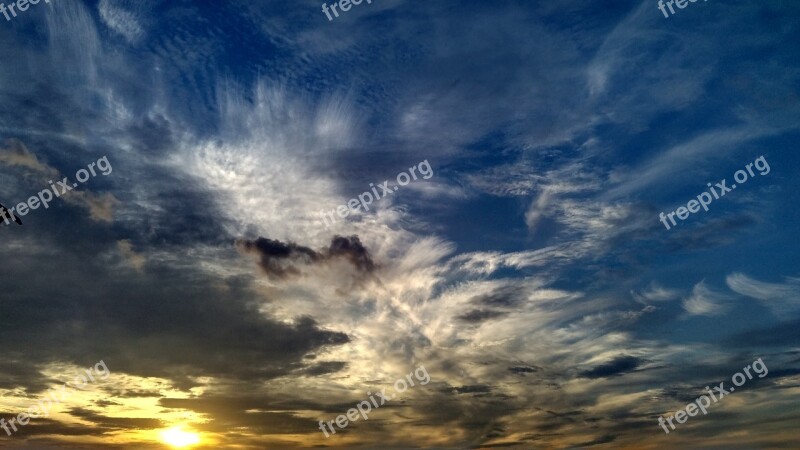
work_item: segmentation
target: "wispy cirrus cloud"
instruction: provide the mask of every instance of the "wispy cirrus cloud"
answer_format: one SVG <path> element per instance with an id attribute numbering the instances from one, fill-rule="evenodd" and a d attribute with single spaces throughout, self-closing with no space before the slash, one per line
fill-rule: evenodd
<path id="1" fill-rule="evenodd" d="M 758 300 L 765 306 L 775 312 L 781 314 L 795 312 L 800 308 L 800 279 L 796 278 L 787 278 L 786 282 L 782 284 L 759 281 L 741 273 L 734 273 L 726 277 L 726 282 L 729 288 L 738 294 Z"/>
<path id="2" fill-rule="evenodd" d="M 683 300 L 683 307 L 689 315 L 704 315 L 715 316 L 723 314 L 729 308 L 730 296 L 720 293 L 709 288 L 703 280 L 694 286 L 691 295 Z"/>

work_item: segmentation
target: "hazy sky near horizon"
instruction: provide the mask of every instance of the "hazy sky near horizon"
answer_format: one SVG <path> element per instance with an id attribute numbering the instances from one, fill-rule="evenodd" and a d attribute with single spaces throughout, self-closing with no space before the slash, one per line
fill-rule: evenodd
<path id="1" fill-rule="evenodd" d="M 451 1 L 372 0 L 328 20 L 319 1 L 50 0 L 0 21 L 0 203 L 10 208 L 106 156 L 112 171 L 90 177 L 70 192 L 21 217 L 23 224 L 0 225 L 0 343 L 0 417 L 7 421 L 102 359 L 111 372 L 9 436 L 0 428 L 0 449 L 166 449 L 162 431 L 179 427 L 201 439 L 193 448 L 223 449 L 352 448 L 408 448 L 796 449 L 800 393 L 800 176 L 800 2 L 776 0 L 697 1 L 665 19 L 656 0 Z M 666 435 L 657 420 L 667 417 L 760 358 L 768 370 Z M 328 438 L 318 427 L 422 366 L 431 382 L 415 386 Z M 724 180 L 737 187 L 668 229 L 659 221 Z M 327 226 L 322 216 L 386 181 L 392 194 Z M 433 174 L 395 188 L 397 175 L 427 163 Z M 733 176 L 761 158 L 744 183 Z"/>

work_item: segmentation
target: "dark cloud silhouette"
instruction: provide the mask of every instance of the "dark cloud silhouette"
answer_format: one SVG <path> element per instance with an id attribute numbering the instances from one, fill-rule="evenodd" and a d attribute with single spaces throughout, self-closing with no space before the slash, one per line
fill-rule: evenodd
<path id="1" fill-rule="evenodd" d="M 90 410 L 85 408 L 72 408 L 68 411 L 71 415 L 81 419 L 95 424 L 101 427 L 109 429 L 154 429 L 162 427 L 165 423 L 158 419 L 142 418 L 109 417 Z"/>
<path id="2" fill-rule="evenodd" d="M 682 403 L 687 403 L 693 401 L 699 396 L 703 394 L 703 388 L 698 386 L 684 386 L 672 385 L 660 389 L 656 391 L 655 398 L 676 401 Z"/>
<path id="3" fill-rule="evenodd" d="M 608 363 L 603 364 L 592 369 L 580 373 L 580 376 L 586 378 L 601 378 L 624 374 L 633 370 L 642 365 L 645 361 L 639 358 L 631 356 L 623 356 L 615 359 Z"/>
<path id="4" fill-rule="evenodd" d="M 614 435 L 606 434 L 596 439 L 582 443 L 581 443 L 576 446 L 571 448 L 583 448 L 610 443 L 615 441 L 617 437 Z"/>
<path id="5" fill-rule="evenodd" d="M 32 394 L 36 394 L 47 390 L 49 386 L 49 380 L 41 374 L 35 366 L 28 364 L 22 360 L 16 360 L 9 358 L 8 360 L 0 361 L 0 389 L 12 389 L 23 385 L 27 391 Z"/>
<path id="6" fill-rule="evenodd" d="M 471 299 L 471 303 L 482 306 L 499 307 L 510 307 L 518 305 L 525 299 L 525 290 L 524 286 L 512 285 L 501 287 L 488 294 L 480 295 L 476 296 Z"/>
<path id="7" fill-rule="evenodd" d="M 0 279 L 9 297 L 0 303 L 0 338 L 19 343 L 5 353 L 5 360 L 13 364 L 0 365 L 1 384 L 8 389 L 21 388 L 34 392 L 42 390 L 51 380 L 39 372 L 39 367 L 58 361 L 84 367 L 89 362 L 105 359 L 111 372 L 170 379 L 177 388 L 187 389 L 198 384 L 197 378 L 205 376 L 233 378 L 246 382 L 256 382 L 298 372 L 315 363 L 303 357 L 327 346 L 342 345 L 350 341 L 346 333 L 321 328 L 312 317 L 299 317 L 290 322 L 278 321 L 259 312 L 257 308 L 262 298 L 250 288 L 247 280 L 239 278 L 212 281 L 204 274 L 193 269 L 169 267 L 155 264 L 152 271 L 144 274 L 122 273 L 99 261 L 79 261 L 61 249 L 73 243 L 51 244 L 65 256 L 57 260 L 34 263 L 24 260 L 0 274 Z M 16 278 L 34 276 L 41 271 L 51 273 L 51 282 L 23 286 L 11 282 Z M 151 389 L 116 389 L 122 397 L 151 396 Z M 107 281 L 89 291 L 81 288 L 99 277 Z M 83 255 L 92 254 L 92 247 L 86 246 Z"/>
<path id="8" fill-rule="evenodd" d="M 368 273 L 373 271 L 376 267 L 368 251 L 362 244 L 357 236 L 344 237 L 335 235 L 328 248 L 317 252 L 308 247 L 302 246 L 291 242 L 287 243 L 267 238 L 260 237 L 254 240 L 239 239 L 235 243 L 236 247 L 245 253 L 258 255 L 258 264 L 266 275 L 279 279 L 283 279 L 301 274 L 300 267 L 328 261 L 338 258 L 342 258 L 350 263 L 361 272 Z"/>
<path id="9" fill-rule="evenodd" d="M 477 309 L 456 317 L 457 319 L 465 322 L 476 323 L 488 320 L 493 318 L 502 316 L 506 314 L 505 312 L 489 310 L 477 310 Z"/>
<path id="10" fill-rule="evenodd" d="M 344 237 L 340 236 L 335 236 L 332 240 L 328 252 L 328 257 L 344 257 L 349 261 L 357 268 L 362 271 L 370 272 L 375 269 L 375 265 L 366 249 L 362 244 L 357 236 Z"/>
<path id="11" fill-rule="evenodd" d="M 513 367 L 509 367 L 508 370 L 513 373 L 518 374 L 532 373 L 536 372 L 540 370 L 541 369 L 537 367 L 527 366 L 515 366 Z"/>
<path id="12" fill-rule="evenodd" d="M 468 385 L 457 387 L 452 387 L 453 391 L 459 394 L 478 393 L 487 393 L 491 392 L 491 387 L 487 385 L 478 384 L 476 385 Z"/>
<path id="13" fill-rule="evenodd" d="M 311 249 L 307 247 L 300 246 L 293 243 L 283 243 L 279 241 L 261 237 L 253 241 L 245 240 L 236 240 L 236 246 L 244 252 L 258 255 L 259 259 L 258 263 L 262 270 L 269 276 L 277 278 L 285 278 L 290 275 L 299 275 L 299 270 L 293 266 L 296 264 L 309 264 L 320 259 L 320 255 Z"/>
<path id="14" fill-rule="evenodd" d="M 347 362 L 335 361 L 325 361 L 327 362 L 322 362 L 304 369 L 301 373 L 305 375 L 315 376 L 338 372 L 342 370 L 347 366 Z"/>
<path id="15" fill-rule="evenodd" d="M 114 431 L 114 427 L 107 427 L 99 425 L 92 426 L 76 425 L 70 425 L 50 418 L 42 417 L 38 417 L 29 421 L 28 425 L 20 427 L 9 439 L 13 439 L 20 443 L 23 437 L 52 435 L 71 436 L 101 436 L 106 433 Z M 17 416 L 21 411 L 7 410 L 9 411 L 0 411 L 0 418 L 5 418 L 7 422 L 9 418 Z M 6 433 L 1 431 L 3 433 L 0 439 L 8 438 Z M 10 448 L 26 448 L 24 447 L 7 447 Z"/>

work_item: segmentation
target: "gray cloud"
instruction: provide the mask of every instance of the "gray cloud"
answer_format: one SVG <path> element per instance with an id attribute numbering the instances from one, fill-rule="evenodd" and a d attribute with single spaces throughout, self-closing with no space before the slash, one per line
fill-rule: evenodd
<path id="1" fill-rule="evenodd" d="M 620 356 L 609 362 L 598 366 L 592 369 L 581 372 L 580 376 L 587 378 L 603 378 L 628 373 L 636 369 L 645 363 L 643 359 L 631 356 Z"/>
<path id="2" fill-rule="evenodd" d="M 300 268 L 327 261 L 340 258 L 347 261 L 360 271 L 366 273 L 372 272 L 376 267 L 368 251 L 361 243 L 357 236 L 344 237 L 334 236 L 331 241 L 329 248 L 318 252 L 306 247 L 291 243 L 286 243 L 266 238 L 258 238 L 254 240 L 236 240 L 236 246 L 243 252 L 257 255 L 259 259 L 259 265 L 263 272 L 269 276 L 281 279 L 301 274 Z"/>

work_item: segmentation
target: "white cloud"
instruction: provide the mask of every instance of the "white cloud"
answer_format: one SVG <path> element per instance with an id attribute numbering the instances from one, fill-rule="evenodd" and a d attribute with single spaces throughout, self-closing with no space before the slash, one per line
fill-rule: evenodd
<path id="1" fill-rule="evenodd" d="M 728 308 L 726 303 L 730 301 L 730 297 L 718 292 L 716 292 L 707 287 L 704 280 L 694 286 L 691 296 L 684 299 L 683 306 L 689 315 L 704 315 L 713 316 L 723 314 Z"/>
<path id="2" fill-rule="evenodd" d="M 648 304 L 654 302 L 661 302 L 677 298 L 680 293 L 676 290 L 668 289 L 660 286 L 654 282 L 646 289 L 639 292 L 631 291 L 632 296 L 638 303 Z"/>
<path id="3" fill-rule="evenodd" d="M 98 10 L 101 18 L 107 26 L 116 32 L 122 35 L 131 43 L 137 43 L 145 34 L 144 30 L 137 19 L 136 15 L 120 6 L 119 2 L 112 0 L 101 0 L 98 5 Z"/>
<path id="4" fill-rule="evenodd" d="M 782 284 L 762 282 L 751 278 L 741 273 L 734 273 L 725 278 L 730 289 L 742 295 L 757 299 L 776 313 L 796 312 L 800 307 L 800 280 L 793 278 L 789 278 L 787 282 Z"/>

